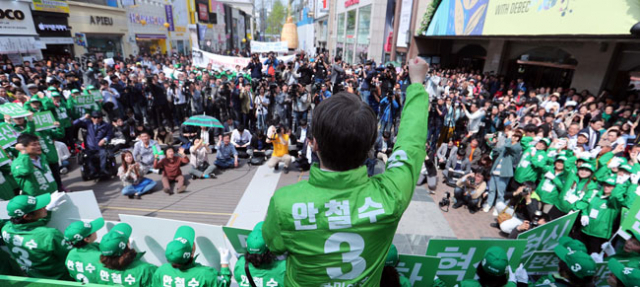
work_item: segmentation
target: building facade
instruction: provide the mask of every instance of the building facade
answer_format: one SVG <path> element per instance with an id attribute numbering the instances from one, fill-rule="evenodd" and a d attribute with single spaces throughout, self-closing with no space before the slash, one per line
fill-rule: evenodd
<path id="1" fill-rule="evenodd" d="M 155 0 L 149 0 L 147 1 L 138 1 L 133 5 L 126 5 L 125 7 L 127 18 L 127 23 L 130 35 L 128 41 L 132 46 L 132 52 L 135 54 L 146 54 L 165 53 L 171 50 L 171 42 L 169 41 L 168 28 L 164 25 L 167 21 L 167 14 L 165 1 Z"/>
<path id="2" fill-rule="evenodd" d="M 20 64 L 24 61 L 35 59 L 40 59 L 42 56 L 41 50 L 47 46 L 38 39 L 38 35 L 35 26 L 30 6 L 30 1 L 1 1 L 2 5 L 1 8 L 4 16 L 0 21 L 0 33 L 3 37 L 0 37 L 0 54 L 4 54 L 13 64 Z"/>
<path id="3" fill-rule="evenodd" d="M 70 15 L 69 20 L 69 24 L 72 28 L 71 32 L 75 39 L 74 52 L 75 55 L 89 54 L 99 57 L 110 58 L 118 55 L 127 56 L 133 53 L 128 24 L 129 20 L 126 12 L 123 8 L 79 2 L 69 1 Z"/>

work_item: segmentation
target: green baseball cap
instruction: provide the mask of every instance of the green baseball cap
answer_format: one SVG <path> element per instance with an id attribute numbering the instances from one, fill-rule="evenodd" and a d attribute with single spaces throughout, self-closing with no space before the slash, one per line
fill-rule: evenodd
<path id="1" fill-rule="evenodd" d="M 558 162 L 559 161 L 564 162 L 568 160 L 566 156 L 558 156 L 555 160 L 554 162 Z"/>
<path id="2" fill-rule="evenodd" d="M 49 193 L 47 193 L 36 197 L 32 196 L 24 195 L 20 195 L 16 196 L 10 200 L 7 206 L 8 215 L 13 218 L 20 217 L 27 214 L 45 207 L 50 203 L 51 197 Z"/>
<path id="3" fill-rule="evenodd" d="M 640 233 L 632 229 L 626 229 L 628 230 L 624 230 L 633 236 L 636 240 L 640 241 Z"/>
<path id="4" fill-rule="evenodd" d="M 625 163 L 621 165 L 620 165 L 618 169 L 621 170 L 627 171 L 628 173 L 632 173 L 632 168 L 629 164 Z"/>
<path id="5" fill-rule="evenodd" d="M 485 272 L 495 276 L 501 276 L 505 274 L 508 264 L 508 260 L 506 252 L 504 249 L 498 246 L 491 246 L 485 253 L 484 258 L 482 262 L 482 266 Z"/>
<path id="6" fill-rule="evenodd" d="M 636 287 L 640 286 L 640 269 L 631 267 L 630 266 L 626 266 L 614 258 L 613 258 L 608 261 L 608 266 L 611 271 L 615 276 L 617 278 L 627 287 L 631 286 Z"/>
<path id="7" fill-rule="evenodd" d="M 563 245 L 558 244 L 554 249 L 555 253 L 562 261 L 566 263 L 574 274 L 580 278 L 584 278 L 590 276 L 594 276 L 596 272 L 596 264 L 594 260 L 586 253 L 582 251 L 571 250 Z"/>
<path id="8" fill-rule="evenodd" d="M 29 104 L 33 102 L 38 102 L 42 103 L 40 98 L 37 96 L 33 96 L 33 98 L 32 96 L 28 102 Z"/>
<path id="9" fill-rule="evenodd" d="M 193 250 L 193 246 L 195 238 L 195 230 L 191 227 L 185 225 L 179 227 L 176 232 L 172 241 L 168 243 L 165 253 L 166 258 L 170 263 L 179 264 L 185 264 L 191 259 Z"/>
<path id="10" fill-rule="evenodd" d="M 99 246 L 102 255 L 107 256 L 118 256 L 122 255 L 128 244 L 130 236 L 132 232 L 132 228 L 129 224 L 125 223 L 119 223 L 110 230 L 102 239 Z"/>
<path id="11" fill-rule="evenodd" d="M 51 97 L 60 97 L 61 95 L 59 92 L 55 91 L 51 93 Z"/>
<path id="12" fill-rule="evenodd" d="M 46 89 L 49 91 L 57 91 L 57 89 L 55 87 L 51 86 L 50 86 Z"/>
<path id="13" fill-rule="evenodd" d="M 549 147 L 551 143 L 551 140 L 547 138 L 543 138 L 538 142 L 542 142 L 545 143 L 546 146 Z"/>
<path id="14" fill-rule="evenodd" d="M 64 239 L 71 244 L 75 244 L 83 240 L 92 234 L 96 232 L 104 226 L 104 218 L 98 218 L 90 222 L 77 221 L 72 223 L 65 229 L 64 234 Z"/>
<path id="15" fill-rule="evenodd" d="M 96 89 L 93 85 L 89 85 L 85 88 L 88 90 L 95 90 Z"/>
<path id="16" fill-rule="evenodd" d="M 581 241 L 573 239 L 567 236 L 564 236 L 559 239 L 559 244 L 570 250 L 577 251 L 579 251 L 587 253 L 587 249 L 585 245 Z"/>
<path id="17" fill-rule="evenodd" d="M 609 177 L 604 180 L 604 184 L 614 186 L 617 184 L 616 179 L 616 177 L 615 176 L 611 176 Z"/>
<path id="18" fill-rule="evenodd" d="M 79 93 L 81 92 L 77 89 L 72 89 L 71 92 L 72 94 Z"/>
<path id="19" fill-rule="evenodd" d="M 588 162 L 584 162 L 578 169 L 586 169 L 592 172 L 594 172 L 594 168 L 592 164 Z"/>
<path id="20" fill-rule="evenodd" d="M 257 223 L 253 230 L 253 231 L 257 231 L 262 232 L 262 228 L 264 223 L 264 221 L 260 221 L 262 222 Z"/>
<path id="21" fill-rule="evenodd" d="M 262 254 L 267 251 L 266 244 L 262 235 L 262 231 L 260 230 L 253 230 L 249 235 L 246 242 L 247 242 L 247 252 L 250 254 Z"/>
<path id="22" fill-rule="evenodd" d="M 385 266 L 391 266 L 395 267 L 398 263 L 399 259 L 399 256 L 397 248 L 394 244 L 392 244 L 387 255 L 385 262 Z"/>

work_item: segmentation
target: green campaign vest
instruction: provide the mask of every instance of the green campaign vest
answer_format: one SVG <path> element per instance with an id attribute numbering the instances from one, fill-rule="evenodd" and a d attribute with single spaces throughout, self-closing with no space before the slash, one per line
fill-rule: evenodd
<path id="1" fill-rule="evenodd" d="M 263 268 L 256 268 L 249 262 L 249 270 L 252 277 L 257 286 L 281 287 L 284 286 L 284 279 L 286 268 L 286 262 L 283 260 L 273 262 L 270 266 L 266 266 Z M 245 257 L 241 256 L 235 264 L 234 273 L 235 279 L 241 287 L 246 287 L 251 286 L 245 271 Z"/>
<path id="2" fill-rule="evenodd" d="M 98 283 L 98 273 L 97 269 L 100 264 L 100 257 L 101 253 L 99 247 L 99 243 L 94 242 L 79 248 L 73 248 L 67 256 L 65 264 L 70 276 L 76 281 L 84 283 Z"/>
<path id="3" fill-rule="evenodd" d="M 182 286 L 189 287 L 225 287 L 230 286 L 231 278 L 231 273 L 228 267 L 222 268 L 219 274 L 216 269 L 202 265 L 198 263 L 193 263 L 182 270 L 172 267 L 171 263 L 166 263 L 158 268 L 153 275 L 153 286 L 174 287 L 178 287 Z"/>

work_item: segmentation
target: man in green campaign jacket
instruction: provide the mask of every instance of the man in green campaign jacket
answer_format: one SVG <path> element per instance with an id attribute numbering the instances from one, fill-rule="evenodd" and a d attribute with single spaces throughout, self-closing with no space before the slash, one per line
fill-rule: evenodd
<path id="1" fill-rule="evenodd" d="M 98 274 L 98 284 L 108 285 L 142 287 L 153 286 L 153 275 L 158 266 L 143 262 L 141 259 L 145 252 L 138 253 L 130 247 L 129 240 L 132 230 L 131 226 L 126 223 L 120 223 L 113 227 L 101 240 L 99 245 L 101 254 L 100 260 L 93 265 L 98 266 L 97 270 Z"/>
<path id="2" fill-rule="evenodd" d="M 195 262 L 195 233 L 194 229 L 188 226 L 182 226 L 178 228 L 172 241 L 168 243 L 165 253 L 166 258 L 168 262 L 158 268 L 153 275 L 153 286 L 174 287 L 188 286 L 191 287 L 225 287 L 230 286 L 231 280 L 231 273 L 229 267 L 230 254 L 228 250 L 224 249 L 220 249 L 220 257 L 221 269 L 219 274 L 215 268 L 204 266 Z"/>
<path id="3" fill-rule="evenodd" d="M 65 230 L 64 237 L 66 242 L 73 247 L 67 256 L 66 261 L 66 266 L 69 273 L 72 278 L 79 282 L 85 283 L 97 283 L 98 273 L 97 269 L 101 254 L 99 247 L 99 243 L 96 242 L 97 238 L 96 232 L 104 226 L 104 218 L 99 218 L 90 222 L 76 221 L 69 225 Z"/>
<path id="4" fill-rule="evenodd" d="M 518 165 L 516 168 L 514 175 L 515 180 L 519 183 L 523 183 L 528 181 L 537 182 L 540 176 L 543 172 L 547 161 L 546 150 L 550 143 L 550 139 L 544 138 L 535 144 L 535 146 L 531 147 L 524 152 Z"/>
<path id="5" fill-rule="evenodd" d="M 284 286 L 284 280 L 286 268 L 286 260 L 277 260 L 276 256 L 267 248 L 262 233 L 262 225 L 258 224 L 250 234 L 247 239 L 247 253 L 239 258 L 235 265 L 234 272 L 234 276 L 240 287 L 247 287 L 251 286 L 249 279 L 244 268 L 249 268 L 249 272 L 256 286 Z"/>
<path id="6" fill-rule="evenodd" d="M 21 276 L 23 275 L 21 271 L 19 266 L 12 260 L 8 252 L 5 252 L 2 248 L 6 245 L 3 240 L 0 240 L 0 262 L 4 262 L 0 266 L 0 274 L 4 275 Z M 4 220 L 0 219 L 0 231 L 4 225 L 10 221 Z"/>
<path id="7" fill-rule="evenodd" d="M 37 278 L 64 280 L 70 280 L 69 274 L 64 266 L 65 259 L 70 248 L 64 240 L 61 232 L 54 228 L 45 227 L 48 210 L 55 208 L 61 203 L 61 196 L 55 195 L 53 201 L 51 195 L 47 193 L 36 197 L 25 195 L 19 195 L 10 200 L 7 206 L 7 211 L 11 219 L 2 229 L 2 239 L 11 252 L 11 256 L 27 276 Z"/>
<path id="8" fill-rule="evenodd" d="M 581 231 L 585 235 L 583 240 L 588 243 L 589 253 L 600 252 L 600 245 L 612 237 L 614 221 L 619 217 L 623 202 L 624 190 L 621 192 L 615 192 L 616 181 L 614 175 L 604 181 L 603 186 L 591 200 L 584 198 L 576 203 L 576 208 L 581 211 L 581 221 L 582 227 Z"/>
<path id="9" fill-rule="evenodd" d="M 400 219 L 410 202 L 424 158 L 428 123 L 428 96 L 422 84 L 429 66 L 421 59 L 414 59 L 409 64 L 410 76 L 412 84 L 408 87 L 406 101 L 394 150 L 387 163 L 387 170 L 383 173 L 369 178 L 363 163 L 377 136 L 377 120 L 372 110 L 354 94 L 340 93 L 325 100 L 314 111 L 313 147 L 320 159 L 320 166 L 314 165 L 310 171 L 310 179 L 278 190 L 271 199 L 263 229 L 263 236 L 269 249 L 275 254 L 288 253 L 285 286 L 317 286 L 324 285 L 379 286 L 382 269 Z"/>
<path id="10" fill-rule="evenodd" d="M 12 163 L 11 168 L 13 175 L 21 189 L 23 194 L 33 195 L 35 196 L 56 191 L 58 187 L 49 166 L 48 158 L 42 152 L 42 147 L 38 137 L 27 133 L 23 133 L 18 138 L 18 143 L 22 145 L 22 150 L 20 154 Z"/>

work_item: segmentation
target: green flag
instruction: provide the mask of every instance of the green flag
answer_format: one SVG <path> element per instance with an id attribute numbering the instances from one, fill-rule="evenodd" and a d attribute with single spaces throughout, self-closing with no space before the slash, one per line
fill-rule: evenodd
<path id="1" fill-rule="evenodd" d="M 44 130 L 53 129 L 57 127 L 54 125 L 55 120 L 53 115 L 51 111 L 45 111 L 43 112 L 39 112 L 34 114 L 33 116 L 34 124 L 35 122 L 36 131 L 40 131 Z"/>
<path id="2" fill-rule="evenodd" d="M 8 115 L 13 118 L 22 117 L 24 117 L 30 115 L 30 112 L 22 106 L 18 104 L 14 103 L 5 103 L 7 104 L 0 105 L 0 113 L 5 114 L 3 115 Z"/>
<path id="3" fill-rule="evenodd" d="M 243 229 L 230 227 L 222 227 L 224 233 L 234 249 L 238 254 L 242 254 L 246 253 L 246 249 L 247 245 L 246 241 L 249 235 L 252 230 Z"/>
<path id="4" fill-rule="evenodd" d="M 640 197 L 636 197 L 633 203 L 625 217 L 623 217 L 620 229 L 624 231 L 630 229 L 640 233 Z"/>
<path id="5" fill-rule="evenodd" d="M 8 124 L 6 123 L 0 123 L 0 146 L 5 149 L 9 147 L 10 147 L 17 142 L 17 139 L 19 135 L 19 133 Z"/>
<path id="6" fill-rule="evenodd" d="M 553 250 L 558 243 L 559 237 L 568 236 L 578 215 L 578 212 L 573 212 L 571 213 L 525 232 L 518 235 L 517 239 L 524 239 L 527 241 L 526 248 L 523 255 L 523 259 L 526 259 L 536 251 L 540 251 Z"/>
<path id="7" fill-rule="evenodd" d="M 95 99 L 93 95 L 89 94 L 84 94 L 84 93 L 75 97 L 75 99 L 77 103 L 77 107 L 89 108 L 95 103 Z"/>
<path id="8" fill-rule="evenodd" d="M 426 255 L 440 257 L 440 262 L 437 269 L 436 275 L 449 286 L 453 286 L 462 280 L 474 278 L 478 264 L 483 260 L 485 253 L 490 247 L 499 246 L 505 250 L 509 259 L 509 265 L 515 271 L 520 263 L 523 252 L 527 243 L 526 240 L 467 240 L 445 239 L 432 239 L 429 241 Z"/>

